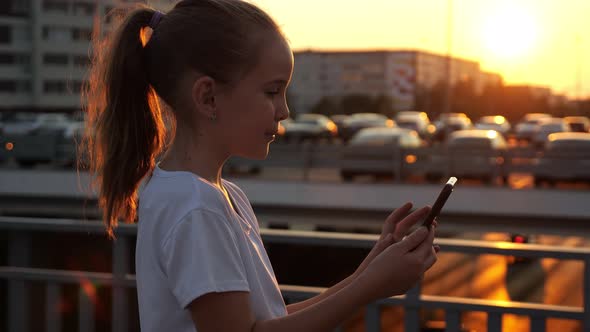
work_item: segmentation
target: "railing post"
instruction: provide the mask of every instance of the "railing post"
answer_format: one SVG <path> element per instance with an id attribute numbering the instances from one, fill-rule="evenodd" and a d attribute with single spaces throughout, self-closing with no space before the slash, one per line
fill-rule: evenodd
<path id="1" fill-rule="evenodd" d="M 379 305 L 374 302 L 369 304 L 365 308 L 365 326 L 367 332 L 377 332 L 381 331 L 381 317 Z"/>
<path id="2" fill-rule="evenodd" d="M 406 293 L 406 301 L 404 319 L 405 332 L 419 332 L 420 328 L 420 317 L 419 313 L 420 307 L 419 303 L 420 299 L 419 299 L 421 291 L 421 284 L 419 283 L 411 289 Z"/>
<path id="3" fill-rule="evenodd" d="M 445 327 L 446 331 L 460 331 L 461 329 L 461 312 L 457 310 L 446 310 L 445 313 Z"/>
<path id="4" fill-rule="evenodd" d="M 487 324 L 488 328 L 488 332 L 501 332 L 502 330 L 502 315 L 501 313 L 493 312 L 489 312 L 488 315 L 488 320 Z"/>
<path id="5" fill-rule="evenodd" d="M 583 331 L 590 331 L 590 257 L 586 256 L 584 260 L 584 271 L 583 294 L 584 318 L 582 323 L 583 325 Z"/>
<path id="6" fill-rule="evenodd" d="M 28 322 L 29 318 L 28 307 L 29 309 L 29 294 L 25 280 L 10 280 L 8 283 L 8 297 L 7 301 L 8 311 L 8 332 L 14 332 L 29 331 L 29 326 Z M 9 242 L 8 265 L 15 267 L 28 267 L 30 262 L 31 240 L 26 231 L 16 231 L 11 234 Z"/>
<path id="7" fill-rule="evenodd" d="M 61 314 L 59 309 L 60 301 L 60 285 L 55 282 L 48 282 L 46 290 L 46 304 L 45 317 L 47 332 L 58 332 L 62 330 L 61 318 Z"/>
<path id="8" fill-rule="evenodd" d="M 113 242 L 113 255 L 112 259 L 113 265 L 112 269 L 113 271 L 112 301 L 112 331 L 117 332 L 128 331 L 128 301 L 126 287 L 122 284 L 128 271 L 129 261 L 129 255 L 128 238 L 122 234 Z"/>
<path id="9" fill-rule="evenodd" d="M 78 312 L 79 316 L 79 332 L 95 332 L 95 325 L 94 304 L 91 297 L 93 293 L 88 293 L 90 290 L 84 287 L 84 285 L 80 285 L 79 292 L 79 308 Z"/>

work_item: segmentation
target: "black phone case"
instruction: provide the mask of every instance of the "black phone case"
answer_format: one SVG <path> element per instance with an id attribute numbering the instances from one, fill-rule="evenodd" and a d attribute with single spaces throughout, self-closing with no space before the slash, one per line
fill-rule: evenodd
<path id="1" fill-rule="evenodd" d="M 443 188 L 440 193 L 431 210 L 424 221 L 423 225 L 430 229 L 431 225 L 434 220 L 439 214 L 454 188 L 454 184 L 447 183 Z"/>

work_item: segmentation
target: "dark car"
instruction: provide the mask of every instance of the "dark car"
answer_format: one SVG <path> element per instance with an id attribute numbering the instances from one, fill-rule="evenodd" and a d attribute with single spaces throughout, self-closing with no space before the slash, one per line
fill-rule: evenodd
<path id="1" fill-rule="evenodd" d="M 590 132 L 590 120 L 588 117 L 582 116 L 568 116 L 563 119 L 569 124 L 569 125 L 572 131 L 577 132 L 586 132 L 584 133 Z"/>
<path id="2" fill-rule="evenodd" d="M 524 141 L 531 141 L 534 135 L 538 128 L 538 126 L 542 119 L 551 118 L 551 115 L 544 113 L 527 113 L 519 123 L 517 123 L 514 129 L 514 134 L 516 139 Z"/>
<path id="3" fill-rule="evenodd" d="M 390 119 L 386 116 L 382 114 L 374 113 L 356 113 L 353 114 L 343 122 L 343 126 L 339 130 L 339 134 L 344 142 L 348 142 L 355 134 L 361 130 L 366 128 L 383 127 L 387 127 L 392 128 L 396 126 L 394 121 Z"/>
<path id="4" fill-rule="evenodd" d="M 536 162 L 533 171 L 535 185 L 539 186 L 546 182 L 550 185 L 554 185 L 556 181 L 585 181 L 590 182 L 590 133 L 571 133 L 556 133 L 549 135 L 545 148 L 542 155 Z"/>

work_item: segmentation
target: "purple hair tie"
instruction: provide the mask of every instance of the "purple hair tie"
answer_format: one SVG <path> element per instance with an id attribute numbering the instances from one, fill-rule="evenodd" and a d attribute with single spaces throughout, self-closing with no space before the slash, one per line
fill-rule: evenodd
<path id="1" fill-rule="evenodd" d="M 153 30 L 155 30 L 156 27 L 159 23 L 161 19 L 164 15 L 163 13 L 159 11 L 155 11 L 151 18 L 149 23 L 148 26 Z"/>

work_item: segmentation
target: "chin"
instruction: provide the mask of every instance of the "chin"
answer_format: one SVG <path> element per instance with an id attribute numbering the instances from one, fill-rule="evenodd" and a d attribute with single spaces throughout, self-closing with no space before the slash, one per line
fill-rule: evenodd
<path id="1" fill-rule="evenodd" d="M 267 144 L 266 147 L 260 148 L 256 150 L 250 150 L 250 151 L 239 154 L 239 157 L 256 160 L 264 160 L 268 157 L 269 151 L 269 147 Z"/>

